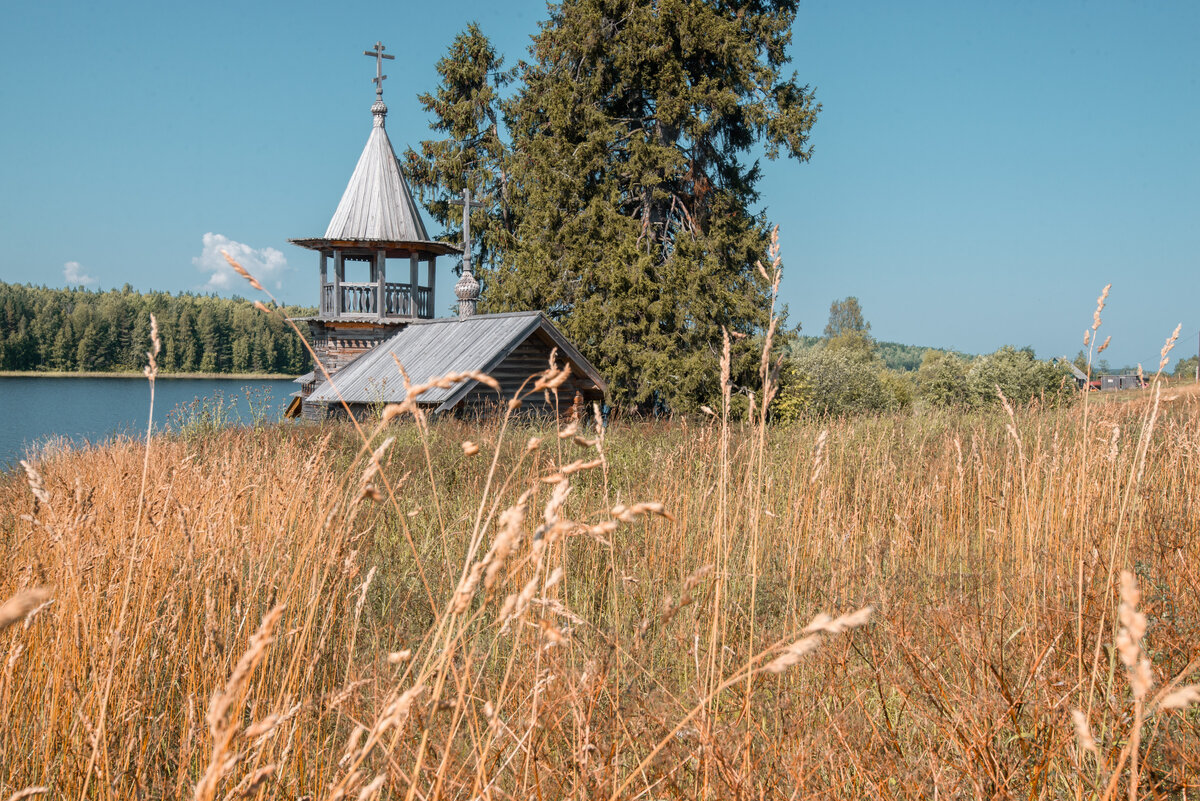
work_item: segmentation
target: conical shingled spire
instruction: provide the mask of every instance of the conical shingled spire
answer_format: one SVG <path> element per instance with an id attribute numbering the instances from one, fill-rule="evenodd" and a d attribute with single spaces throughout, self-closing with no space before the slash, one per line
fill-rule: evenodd
<path id="1" fill-rule="evenodd" d="M 387 108 L 380 98 L 372 106 L 374 126 L 359 160 L 325 234 L 325 239 L 347 241 L 428 242 L 429 238 L 384 127 Z"/>

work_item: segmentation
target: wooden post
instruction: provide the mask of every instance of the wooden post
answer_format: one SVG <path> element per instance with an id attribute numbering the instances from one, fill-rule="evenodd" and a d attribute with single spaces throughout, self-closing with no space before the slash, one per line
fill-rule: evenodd
<path id="1" fill-rule="evenodd" d="M 324 288 L 327 283 L 327 255 L 325 251 L 320 251 L 320 284 L 319 307 L 319 313 L 324 314 L 330 311 L 325 304 L 325 297 Z"/>
<path id="2" fill-rule="evenodd" d="M 414 252 L 410 254 L 410 279 L 409 306 L 408 311 L 410 316 L 414 317 L 418 317 L 418 291 L 419 271 L 418 269 L 419 259 L 418 253 Z"/>
<path id="3" fill-rule="evenodd" d="M 342 313 L 342 304 L 341 283 L 344 279 L 344 259 L 341 250 L 334 249 L 334 317 L 341 317 Z"/>
<path id="4" fill-rule="evenodd" d="M 386 315 L 386 251 L 381 249 L 376 253 L 376 262 L 377 282 L 378 286 L 377 295 L 378 307 L 377 311 L 379 319 L 383 319 Z"/>
<path id="5" fill-rule="evenodd" d="M 435 264 L 436 256 L 430 255 L 427 261 L 428 267 L 428 286 L 429 290 L 428 301 L 428 307 L 429 317 L 435 318 L 436 314 L 434 302 L 435 276 Z"/>

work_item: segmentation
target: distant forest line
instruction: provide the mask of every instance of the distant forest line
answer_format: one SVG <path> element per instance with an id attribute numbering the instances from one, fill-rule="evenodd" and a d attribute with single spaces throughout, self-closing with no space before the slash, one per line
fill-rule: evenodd
<path id="1" fill-rule="evenodd" d="M 0 371 L 116 372 L 141 370 L 146 364 L 150 337 L 150 313 L 157 318 L 162 346 L 158 360 L 161 371 L 185 373 L 256 373 L 301 374 L 312 369 L 310 357 L 295 333 L 277 316 L 257 311 L 249 300 L 188 293 L 137 292 L 128 285 L 118 290 L 61 289 L 0 282 Z M 314 308 L 284 307 L 289 317 L 315 313 Z"/>
<path id="2" fill-rule="evenodd" d="M 872 340 L 871 346 L 875 354 L 887 369 L 904 372 L 916 372 L 919 368 L 925 353 L 930 350 L 952 354 L 962 359 L 970 359 L 973 355 L 949 349 Z M 826 337 L 803 335 L 797 335 L 790 351 L 795 354 L 818 346 L 826 341 Z"/>
<path id="3" fill-rule="evenodd" d="M 269 373 L 300 374 L 312 369 L 311 360 L 292 330 L 276 317 L 257 311 L 249 300 L 191 293 L 139 292 L 127 285 L 119 290 L 60 289 L 0 282 L 0 371 L 120 372 L 141 370 L 145 366 L 149 337 L 149 314 L 156 314 L 163 346 L 159 368 L 166 372 L 195 373 Z M 891 342 L 874 342 L 875 352 L 889 369 L 908 372 L 917 371 L 927 347 Z M 794 348 L 801 351 L 824 340 L 819 336 L 797 336 Z M 284 307 L 289 317 L 315 314 L 311 307 Z"/>

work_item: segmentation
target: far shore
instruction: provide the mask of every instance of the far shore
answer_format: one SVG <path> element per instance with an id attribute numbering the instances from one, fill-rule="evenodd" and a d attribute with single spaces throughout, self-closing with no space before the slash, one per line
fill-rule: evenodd
<path id="1" fill-rule="evenodd" d="M 17 377 L 76 378 L 125 378 L 146 380 L 144 372 L 124 371 L 116 372 L 92 371 L 0 371 L 0 378 Z M 293 379 L 298 377 L 290 374 L 260 373 L 219 373 L 205 372 L 183 373 L 170 373 L 160 372 L 156 379 L 255 380 L 276 380 Z"/>

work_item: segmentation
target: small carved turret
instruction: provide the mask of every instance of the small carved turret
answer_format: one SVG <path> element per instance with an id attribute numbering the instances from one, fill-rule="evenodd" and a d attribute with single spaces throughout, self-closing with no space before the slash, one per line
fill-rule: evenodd
<path id="1" fill-rule="evenodd" d="M 464 188 L 461 198 L 448 201 L 453 205 L 461 205 L 463 209 L 463 253 L 462 274 L 455 286 L 455 294 L 459 301 L 459 318 L 474 316 L 480 295 L 480 285 L 472 273 L 472 245 L 470 237 L 470 214 L 473 208 L 480 208 L 484 204 L 471 200 L 470 188 Z"/>
<path id="2" fill-rule="evenodd" d="M 477 303 L 480 296 L 480 285 L 473 275 L 469 258 L 464 258 L 462 275 L 456 284 L 454 289 L 458 302 L 459 318 L 472 317 L 476 312 Z"/>

